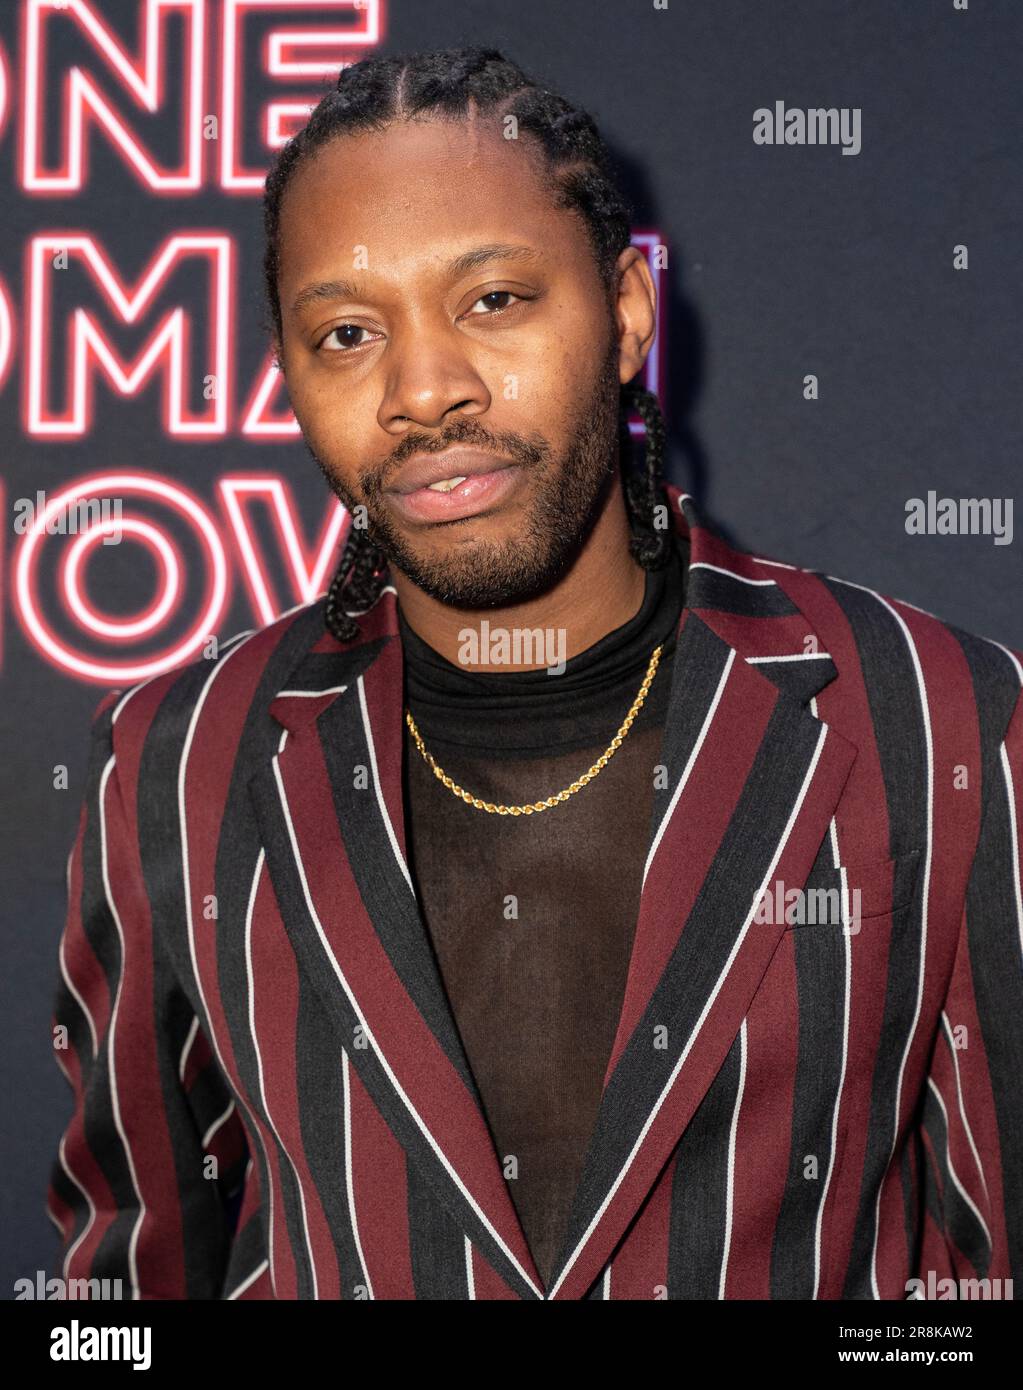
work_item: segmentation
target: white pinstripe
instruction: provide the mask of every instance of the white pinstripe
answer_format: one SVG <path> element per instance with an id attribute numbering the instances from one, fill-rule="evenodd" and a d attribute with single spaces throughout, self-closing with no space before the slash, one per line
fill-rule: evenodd
<path id="1" fill-rule="evenodd" d="M 990 1200 L 985 1176 L 981 1160 L 966 1113 L 956 1048 L 950 1022 L 946 1013 L 943 1009 L 941 1017 L 946 1034 L 951 1055 L 955 1077 L 958 1107 L 963 1124 L 977 1167 L 986 1198 Z"/>
<path id="2" fill-rule="evenodd" d="M 350 1064 L 347 1052 L 342 1046 L 343 1129 L 344 1134 L 346 1189 L 354 1239 L 365 1283 L 371 1300 L 375 1297 L 360 1238 L 354 1190 L 353 1172 L 351 1095 L 349 1070 Z"/>
<path id="3" fill-rule="evenodd" d="M 727 1164 L 725 1222 L 718 1296 L 719 1300 L 724 1300 L 733 1221 L 736 1138 L 740 1112 L 745 1088 L 747 1061 L 747 1020 L 744 1016 L 740 1029 L 740 1070 L 735 1101 L 730 1125 Z"/>

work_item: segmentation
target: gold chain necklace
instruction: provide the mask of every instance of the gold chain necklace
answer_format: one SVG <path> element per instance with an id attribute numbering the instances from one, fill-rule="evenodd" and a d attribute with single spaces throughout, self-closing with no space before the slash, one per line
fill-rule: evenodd
<path id="1" fill-rule="evenodd" d="M 579 779 L 557 794 L 542 801 L 520 805 L 496 805 L 477 798 L 454 782 L 443 770 L 427 750 L 410 711 L 406 708 L 405 721 L 420 752 L 439 780 L 454 794 L 473 807 L 491 813 L 503 815 L 527 815 L 549 809 L 566 800 L 593 779 L 604 767 L 622 743 L 643 704 L 657 669 L 662 648 L 659 644 L 654 650 L 638 694 L 617 733 L 605 751 Z"/>

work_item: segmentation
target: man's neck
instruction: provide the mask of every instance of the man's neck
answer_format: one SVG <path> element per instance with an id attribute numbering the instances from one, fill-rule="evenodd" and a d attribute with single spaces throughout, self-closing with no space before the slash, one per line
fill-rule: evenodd
<path id="1" fill-rule="evenodd" d="M 453 664 L 458 664 L 463 643 L 460 635 L 468 628 L 479 630 L 485 619 L 491 631 L 496 627 L 564 633 L 557 646 L 567 660 L 585 650 L 635 616 L 644 601 L 645 572 L 629 552 L 630 531 L 621 485 L 616 476 L 607 491 L 605 502 L 575 560 L 556 585 L 540 595 L 523 602 L 479 610 L 452 607 L 428 595 L 392 565 L 392 577 L 403 616 L 416 635 Z M 480 661 L 477 670 L 507 670 L 503 667 Z M 534 669 L 544 661 L 519 669 Z"/>

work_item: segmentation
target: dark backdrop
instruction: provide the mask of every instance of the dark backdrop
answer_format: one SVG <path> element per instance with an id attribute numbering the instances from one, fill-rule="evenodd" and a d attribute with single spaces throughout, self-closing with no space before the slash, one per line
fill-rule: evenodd
<path id="1" fill-rule="evenodd" d="M 136 0 L 67 0 L 64 12 L 40 10 L 41 57 L 31 66 L 36 5 L 7 0 L 0 7 L 0 157 L 6 190 L 0 215 L 0 421 L 4 522 L 0 532 L 0 676 L 3 682 L 3 1071 L 2 1296 L 12 1297 L 14 1278 L 51 1265 L 56 1237 L 43 1212 L 47 1173 L 71 1098 L 52 1056 L 48 1027 L 65 904 L 64 873 L 82 794 L 89 716 L 104 689 L 134 682 L 129 670 L 180 642 L 200 616 L 219 544 L 228 587 L 211 629 L 226 638 L 304 600 L 264 492 L 229 508 L 224 481 L 271 485 L 310 555 L 336 509 L 302 444 L 289 432 L 288 404 L 270 378 L 260 323 L 260 183 L 267 164 L 265 105 L 276 98 L 311 106 L 326 78 L 275 78 L 264 72 L 266 31 L 304 21 L 363 30 L 376 19 L 385 50 L 491 42 L 593 113 L 627 165 L 641 231 L 668 247 L 660 388 L 671 434 L 671 478 L 694 490 L 708 515 L 744 548 L 856 580 L 1018 648 L 1023 645 L 1020 547 L 985 536 L 907 536 L 908 497 L 1012 498 L 1018 482 L 1021 412 L 1020 0 L 794 0 L 598 0 L 394 0 L 357 11 L 255 0 L 239 44 L 235 149 L 225 176 L 224 3 L 209 0 L 197 112 L 218 115 L 217 138 L 202 141 L 196 187 L 153 187 L 186 163 L 189 103 L 183 21 L 167 21 L 158 106 L 148 112 L 126 84 L 124 56 L 142 73 L 142 4 Z M 129 641 L 88 632 L 70 608 L 61 568 L 73 537 L 48 537 L 29 589 L 20 592 L 17 567 L 27 538 L 15 530 L 15 501 L 113 471 L 181 487 L 209 517 L 214 552 L 166 500 L 124 493 L 125 514 L 149 520 L 172 546 L 184 580 L 178 602 L 153 632 Z M 217 413 L 203 393 L 216 317 L 209 256 L 183 260 L 135 322 L 127 321 L 81 247 L 99 247 L 128 294 L 175 236 L 199 234 L 230 260 L 223 337 L 233 361 Z M 74 386 L 74 315 L 86 313 L 128 370 L 177 307 L 189 323 L 180 375 L 185 401 L 173 420 L 166 360 L 126 392 L 91 370 Z M 153 554 L 131 537 L 87 556 L 81 583 L 88 602 L 111 619 L 137 617 L 159 591 Z M 755 145 L 753 111 L 775 104 L 861 109 L 861 148 Z M 101 119 L 85 121 L 81 171 L 69 166 L 68 73 L 80 68 L 157 175 L 144 175 Z M 89 36 L 85 12 L 105 28 L 106 44 Z M 819 378 L 819 399 L 804 399 L 805 375 Z M 954 247 L 968 248 L 968 270 L 953 268 Z M 67 765 L 67 790 L 54 788 L 55 765 Z"/>

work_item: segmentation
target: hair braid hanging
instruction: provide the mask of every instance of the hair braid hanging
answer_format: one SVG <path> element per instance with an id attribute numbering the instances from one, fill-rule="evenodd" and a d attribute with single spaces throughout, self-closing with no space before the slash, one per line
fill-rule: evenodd
<path id="1" fill-rule="evenodd" d="M 368 610 L 380 595 L 388 571 L 386 557 L 365 530 L 350 522 L 339 563 L 327 591 L 324 618 L 327 629 L 339 642 L 348 643 L 358 639 L 360 630 L 354 615 Z"/>
<path id="2" fill-rule="evenodd" d="M 631 527 L 630 552 L 642 567 L 649 570 L 658 570 L 667 564 L 672 552 L 672 533 L 670 525 L 660 526 L 658 508 L 665 507 L 665 517 L 670 516 L 670 504 L 663 487 L 664 453 L 666 438 L 666 430 L 659 402 L 655 394 L 632 382 L 622 388 L 622 415 L 627 420 L 628 408 L 634 409 L 641 416 L 645 429 L 645 456 L 642 469 L 627 466 L 623 458 L 622 479 Z"/>

